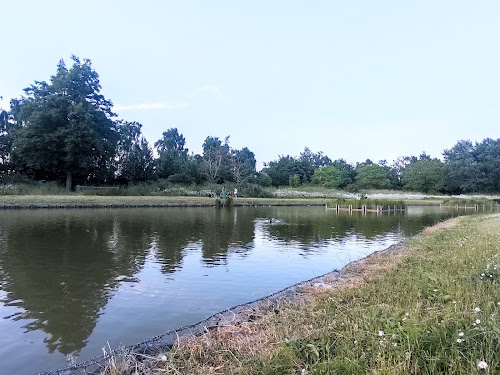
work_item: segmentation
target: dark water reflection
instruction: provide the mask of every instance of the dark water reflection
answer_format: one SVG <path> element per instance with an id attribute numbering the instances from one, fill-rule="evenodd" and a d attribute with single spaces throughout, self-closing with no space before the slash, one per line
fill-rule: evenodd
<path id="1" fill-rule="evenodd" d="M 436 209 L 414 209 L 406 214 L 360 214 L 338 213 L 320 208 L 265 208 L 210 209 L 194 208 L 165 209 L 0 211 L 0 373 L 35 373 L 42 370 L 66 366 L 66 355 L 78 356 L 80 361 L 101 354 L 102 346 L 134 343 L 176 327 L 196 321 L 224 308 L 263 296 L 293 283 L 325 273 L 376 250 L 384 248 L 456 212 Z"/>

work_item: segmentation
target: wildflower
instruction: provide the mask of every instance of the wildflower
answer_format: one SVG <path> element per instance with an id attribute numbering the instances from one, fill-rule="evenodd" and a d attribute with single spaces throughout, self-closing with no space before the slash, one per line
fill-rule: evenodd
<path id="1" fill-rule="evenodd" d="M 393 343 L 393 346 L 396 347 L 397 347 L 397 343 Z"/>
<path id="2" fill-rule="evenodd" d="M 433 289 L 434 292 L 437 292 L 439 290 L 437 289 Z"/>
<path id="3" fill-rule="evenodd" d="M 476 313 L 481 311 L 482 310 L 478 307 L 477 306 L 474 310 Z"/>
<path id="4" fill-rule="evenodd" d="M 459 337 L 463 337 L 464 336 L 464 332 L 460 332 L 458 335 Z"/>
<path id="5" fill-rule="evenodd" d="M 475 322 L 476 324 L 480 324 L 481 322 L 481 320 L 480 319 L 476 319 Z"/>
<path id="6" fill-rule="evenodd" d="M 402 318 L 403 323 L 406 319 L 407 320 L 406 316 L 405 318 Z"/>
<path id="7" fill-rule="evenodd" d="M 463 340 L 459 338 L 455 341 L 458 343 L 461 343 Z"/>
<path id="8" fill-rule="evenodd" d="M 357 340 L 356 341 L 355 339 L 354 344 L 357 344 Z"/>
<path id="9" fill-rule="evenodd" d="M 384 332 L 383 331 L 379 331 L 378 334 L 378 336 L 382 337 L 383 335 L 384 337 Z"/>
<path id="10" fill-rule="evenodd" d="M 458 302 L 454 301 L 451 303 L 455 304 Z"/>
<path id="11" fill-rule="evenodd" d="M 487 369 L 488 366 L 486 362 L 484 361 L 479 361 L 477 365 L 478 369 L 485 369 L 483 370 Z"/>
<path id="12" fill-rule="evenodd" d="M 496 302 L 498 303 L 496 304 L 500 306 L 500 302 Z"/>
<path id="13" fill-rule="evenodd" d="M 408 316 L 411 314 L 408 312 L 407 311 L 405 315 Z"/>
<path id="14" fill-rule="evenodd" d="M 165 361 L 167 360 L 167 356 L 163 353 L 159 353 L 157 356 L 157 359 L 161 361 Z"/>

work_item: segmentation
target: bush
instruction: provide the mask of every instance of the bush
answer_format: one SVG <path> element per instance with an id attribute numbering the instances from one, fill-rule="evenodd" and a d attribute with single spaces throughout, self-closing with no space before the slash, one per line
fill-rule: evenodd
<path id="1" fill-rule="evenodd" d="M 300 186 L 300 179 L 298 175 L 292 175 L 294 176 L 290 176 L 289 181 L 289 185 L 292 187 L 296 187 Z"/>

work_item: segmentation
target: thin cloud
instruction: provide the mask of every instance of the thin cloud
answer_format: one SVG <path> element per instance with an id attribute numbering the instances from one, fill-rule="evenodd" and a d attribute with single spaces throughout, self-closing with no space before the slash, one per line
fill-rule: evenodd
<path id="1" fill-rule="evenodd" d="M 167 103 L 151 103 L 132 105 L 114 105 L 112 109 L 118 111 L 135 110 L 140 110 L 161 109 L 165 109 L 169 110 L 182 109 L 189 107 L 189 103 L 184 102 L 182 103 L 171 104 Z"/>

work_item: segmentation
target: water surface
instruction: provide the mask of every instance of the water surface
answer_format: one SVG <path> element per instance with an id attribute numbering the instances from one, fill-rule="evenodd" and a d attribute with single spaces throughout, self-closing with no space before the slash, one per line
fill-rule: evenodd
<path id="1" fill-rule="evenodd" d="M 67 366 L 69 357 L 82 361 L 103 353 L 101 347 L 133 344 L 169 330 L 200 320 L 220 310 L 267 295 L 294 283 L 326 273 L 377 250 L 385 248 L 458 211 L 435 208 L 412 208 L 404 214 L 386 214 L 337 212 L 317 207 L 246 207 L 229 209 L 201 208 L 173 208 L 0 211 L 0 373 L 30 374 Z"/>

